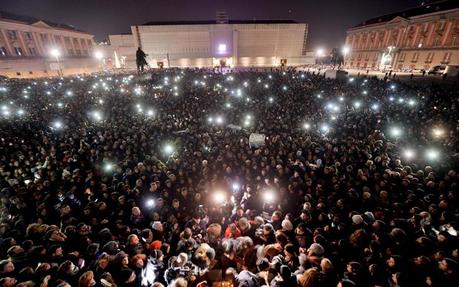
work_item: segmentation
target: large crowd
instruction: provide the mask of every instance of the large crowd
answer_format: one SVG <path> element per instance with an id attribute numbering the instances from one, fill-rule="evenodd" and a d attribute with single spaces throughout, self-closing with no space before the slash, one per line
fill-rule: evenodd
<path id="1" fill-rule="evenodd" d="M 458 87 L 431 86 L 419 88 L 392 81 L 360 76 L 344 80 L 328 79 L 322 75 L 294 70 L 234 71 L 223 73 L 201 69 L 167 69 L 138 75 L 120 74 L 103 74 L 31 80 L 5 80 L 0 83 L 0 286 L 60 286 L 146 286 L 334 287 L 457 286 L 459 252 L 458 159 Z"/>

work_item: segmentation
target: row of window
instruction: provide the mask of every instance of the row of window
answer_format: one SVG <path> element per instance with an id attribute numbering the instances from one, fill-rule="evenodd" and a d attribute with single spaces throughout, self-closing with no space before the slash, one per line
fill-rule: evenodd
<path id="1" fill-rule="evenodd" d="M 423 25 L 419 25 L 419 33 L 416 33 L 416 26 L 414 25 L 405 30 L 404 28 L 374 32 L 369 34 L 353 35 L 349 37 L 348 42 L 353 49 L 374 48 L 383 48 L 386 46 L 392 45 L 404 47 L 416 47 L 414 46 L 422 47 L 423 45 L 430 46 L 441 46 L 443 41 L 446 46 L 457 46 L 457 36 L 455 30 L 459 29 L 459 21 L 456 20 L 453 27 L 448 34 L 444 34 L 446 23 L 443 19 L 437 23 L 424 23 Z M 429 42 L 426 42 L 426 40 L 432 30 L 436 32 L 431 38 Z M 403 34 L 400 40 L 399 41 L 399 36 L 402 32 Z"/>
<path id="2" fill-rule="evenodd" d="M 54 40 L 56 43 L 61 44 L 61 38 L 64 38 L 64 42 L 69 45 L 73 42 L 73 45 L 78 46 L 84 47 L 84 48 L 88 46 L 89 48 L 92 44 L 92 41 L 89 39 L 85 39 L 71 38 L 66 36 L 64 37 L 58 35 L 54 35 Z M 10 40 L 14 41 L 18 39 L 18 32 L 14 30 L 8 30 L 7 33 Z M 51 35 L 40 33 L 40 38 L 42 42 L 46 44 L 49 42 L 50 38 Z M 31 32 L 23 32 L 24 36 L 25 39 L 29 41 L 33 41 L 33 37 Z"/>
<path id="3" fill-rule="evenodd" d="M 85 56 L 89 55 L 89 54 L 88 50 L 84 50 L 76 49 L 74 52 L 71 48 L 70 50 L 69 48 L 68 53 L 71 56 Z M 25 56 L 25 55 L 22 48 L 20 47 L 16 47 L 15 45 L 14 50 L 14 55 L 17 56 Z M 39 55 L 35 47 L 29 47 L 28 50 L 30 56 L 37 56 Z M 2 57 L 8 56 L 8 52 L 5 46 L 0 46 L 0 56 L 4 56 Z"/>
<path id="4" fill-rule="evenodd" d="M 445 52 L 442 59 L 442 63 L 449 63 L 451 59 L 452 53 L 453 52 Z M 431 63 L 433 60 L 435 54 L 434 52 L 430 52 L 426 55 L 425 62 L 426 63 Z M 412 57 L 411 61 L 412 63 L 416 63 L 419 59 L 419 53 L 417 52 L 415 52 Z M 401 53 L 400 57 L 398 61 L 400 62 L 404 62 L 406 57 L 406 53 Z"/>
<path id="5" fill-rule="evenodd" d="M 151 48 L 151 51 L 156 54 L 167 53 L 184 53 L 195 52 L 208 53 L 209 51 L 208 47 L 184 47 L 181 49 L 176 49 L 173 51 L 172 52 L 170 48 Z"/>
<path id="6" fill-rule="evenodd" d="M 450 62 L 452 56 L 452 52 L 445 52 L 442 59 L 442 63 L 446 63 L 445 64 Z M 435 55 L 435 52 L 430 52 L 426 54 L 425 63 L 430 63 L 432 62 Z M 412 63 L 416 63 L 419 59 L 420 52 L 415 52 L 412 57 L 411 60 Z M 403 51 L 398 59 L 398 62 L 404 62 L 406 58 L 407 53 Z M 379 54 L 375 53 L 373 56 L 373 62 L 377 62 Z M 359 62 L 362 58 L 362 54 L 359 53 L 356 58 Z M 370 54 L 366 54 L 364 61 L 368 61 L 370 57 Z M 351 57 L 351 61 L 355 61 L 355 57 Z"/>

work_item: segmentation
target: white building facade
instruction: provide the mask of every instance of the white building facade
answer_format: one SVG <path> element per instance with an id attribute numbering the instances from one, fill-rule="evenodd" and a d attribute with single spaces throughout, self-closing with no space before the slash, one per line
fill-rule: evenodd
<path id="1" fill-rule="evenodd" d="M 219 66 L 234 67 L 263 67 L 280 66 L 282 62 L 289 66 L 307 65 L 309 60 L 306 56 L 306 44 L 308 29 L 307 24 L 290 21 L 231 21 L 221 24 L 210 21 L 202 21 L 200 22 L 153 22 L 140 26 L 131 26 L 133 44 L 129 45 L 129 35 L 110 35 L 110 42 L 113 58 L 115 53 L 120 63 L 124 62 L 126 68 L 133 68 L 135 64 L 135 51 L 139 46 L 148 55 L 147 60 L 151 68 L 162 67 L 215 67 Z"/>
<path id="2" fill-rule="evenodd" d="M 459 65 L 459 1 L 442 1 L 428 4 L 408 10 L 383 16 L 368 20 L 352 28 L 347 31 L 346 44 L 352 50 L 345 59 L 345 67 L 350 68 L 377 70 L 394 70 L 399 71 L 426 70 L 437 65 Z"/>
<path id="3" fill-rule="evenodd" d="M 0 14 L 0 75 L 17 78 L 26 78 L 76 74 L 93 72 L 99 69 L 100 65 L 93 56 L 94 36 L 90 34 L 76 29 L 70 26 L 59 24 L 24 16 L 20 16 L 2 12 Z M 58 57 L 51 55 L 52 50 L 58 51 Z"/>

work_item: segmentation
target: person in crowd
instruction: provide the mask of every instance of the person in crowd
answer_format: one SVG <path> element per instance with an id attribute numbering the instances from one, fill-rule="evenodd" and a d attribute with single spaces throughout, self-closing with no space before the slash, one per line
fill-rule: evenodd
<path id="1" fill-rule="evenodd" d="M 458 139 L 458 90 L 456 86 L 398 82 L 391 70 L 384 81 L 364 75 L 343 80 L 329 79 L 305 69 L 235 69 L 225 74 L 209 69 L 179 69 L 171 68 L 146 74 L 104 73 L 57 78 L 1 80 L 0 90 L 0 286 L 165 286 L 270 286 L 341 286 L 374 287 L 457 286 L 459 270 Z M 146 56 L 139 47 L 136 58 L 139 72 L 143 71 Z"/>

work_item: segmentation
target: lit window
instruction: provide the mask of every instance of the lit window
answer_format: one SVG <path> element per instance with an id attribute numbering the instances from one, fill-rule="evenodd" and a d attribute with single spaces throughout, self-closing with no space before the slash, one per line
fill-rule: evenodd
<path id="1" fill-rule="evenodd" d="M 8 35 L 9 39 L 14 40 L 18 39 L 17 38 L 17 34 L 16 31 L 12 30 L 8 30 Z"/>
<path id="2" fill-rule="evenodd" d="M 22 56 L 23 54 L 22 48 L 19 47 L 15 47 L 15 51 L 17 56 Z"/>

